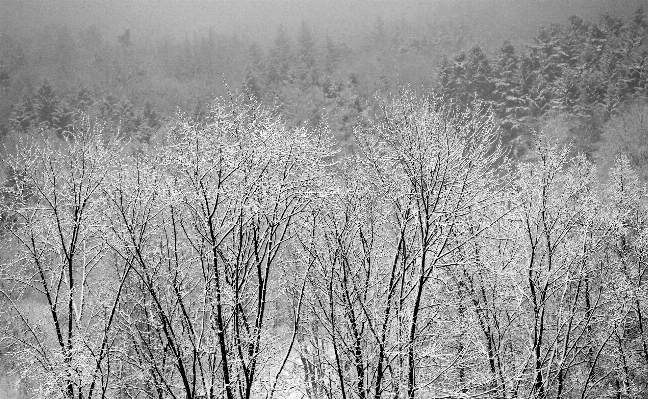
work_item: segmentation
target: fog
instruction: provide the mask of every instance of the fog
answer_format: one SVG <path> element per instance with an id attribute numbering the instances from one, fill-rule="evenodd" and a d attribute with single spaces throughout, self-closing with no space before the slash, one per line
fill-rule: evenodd
<path id="1" fill-rule="evenodd" d="M 440 83 L 438 74 L 443 62 L 476 46 L 494 61 L 504 43 L 510 43 L 522 54 L 544 27 L 567 23 L 569 16 L 576 15 L 589 23 L 596 23 L 605 15 L 621 19 L 630 18 L 644 0 L 547 1 L 477 0 L 384 1 L 346 0 L 308 1 L 90 0 L 5 0 L 0 3 L 0 73 L 3 87 L 0 99 L 0 132 L 8 132 L 9 120 L 16 120 L 20 101 L 33 97 L 41 86 L 47 83 L 62 103 L 73 107 L 77 93 L 88 91 L 94 99 L 108 99 L 109 104 L 125 100 L 137 109 L 147 104 L 166 118 L 180 111 L 199 112 L 211 98 L 256 90 L 255 98 L 268 106 L 279 107 L 292 125 L 303 123 L 315 124 L 328 117 L 336 135 L 345 138 L 372 105 L 377 94 L 398 91 L 399 87 L 408 86 L 417 91 L 436 90 Z"/>
<path id="2" fill-rule="evenodd" d="M 129 28 L 135 37 L 151 39 L 161 35 L 180 36 L 211 29 L 220 34 L 232 35 L 266 44 L 271 41 L 278 26 L 282 24 L 291 31 L 304 21 L 310 24 L 317 36 L 331 36 L 337 39 L 352 42 L 371 30 L 378 18 L 382 18 L 387 25 L 402 25 L 414 29 L 436 24 L 459 24 L 472 32 L 478 32 L 474 39 L 487 46 L 492 41 L 500 42 L 504 39 L 519 41 L 529 40 L 540 24 L 564 22 L 568 16 L 576 14 L 585 19 L 595 18 L 604 13 L 622 16 L 630 15 L 643 1 L 637 0 L 435 0 L 395 0 L 391 1 L 359 0 L 255 0 L 245 1 L 223 0 L 66 0 L 59 1 L 42 0 L 5 0 L 0 4 L 1 32 L 25 34 L 44 27 L 53 25 L 66 26 L 75 31 L 94 25 L 110 38 Z"/>

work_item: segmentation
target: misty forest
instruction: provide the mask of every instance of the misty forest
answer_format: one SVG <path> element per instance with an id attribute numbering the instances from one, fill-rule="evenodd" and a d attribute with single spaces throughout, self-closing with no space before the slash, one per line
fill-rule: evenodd
<path id="1" fill-rule="evenodd" d="M 7 0 L 0 2 L 0 399 L 366 399 L 370 398 L 525 399 L 647 398 L 648 388 L 648 2 L 637 0 L 174 0 Z"/>

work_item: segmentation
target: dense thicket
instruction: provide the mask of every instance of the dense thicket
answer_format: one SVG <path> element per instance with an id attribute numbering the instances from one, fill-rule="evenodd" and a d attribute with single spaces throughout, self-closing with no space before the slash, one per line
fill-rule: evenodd
<path id="1" fill-rule="evenodd" d="M 162 147 L 127 141 L 89 122 L 60 138 L 51 129 L 11 134 L 12 149 L 2 164 L 10 176 L 2 187 L 2 249 L 0 253 L 1 355 L 26 397 L 61 398 L 184 397 L 188 398 L 319 397 L 451 397 L 532 398 L 644 397 L 648 391 L 647 295 L 645 281 L 646 189 L 624 157 L 617 159 L 607 179 L 600 179 L 592 162 L 546 140 L 538 140 L 535 161 L 519 165 L 515 173 L 503 161 L 496 120 L 485 108 L 464 110 L 406 92 L 381 104 L 381 111 L 356 133 L 357 152 L 337 162 L 328 130 L 294 129 L 256 105 L 213 103 L 209 122 L 199 125 L 186 118 L 165 136 Z"/>
<path id="2" fill-rule="evenodd" d="M 636 11 L 633 21 L 626 21 L 605 15 L 599 23 L 592 23 L 575 16 L 570 17 L 568 24 L 543 27 L 535 38 L 535 42 L 520 53 L 507 41 L 494 56 L 488 57 L 480 47 L 476 46 L 445 61 L 440 70 L 440 90 L 446 99 L 456 101 L 457 105 L 464 107 L 476 99 L 491 103 L 508 140 L 518 138 L 541 117 L 548 114 L 564 114 L 573 116 L 581 126 L 580 149 L 591 151 L 591 146 L 599 141 L 599 125 L 629 101 L 645 97 L 647 80 L 645 65 L 648 52 L 646 46 L 646 17 L 642 7 Z"/>

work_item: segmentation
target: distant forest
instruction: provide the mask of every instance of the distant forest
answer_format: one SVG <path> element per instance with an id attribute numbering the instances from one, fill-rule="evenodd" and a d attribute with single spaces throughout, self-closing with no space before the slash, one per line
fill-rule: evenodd
<path id="1" fill-rule="evenodd" d="M 0 135 L 16 129 L 24 131 L 45 122 L 60 134 L 72 128 L 80 113 L 92 115 L 124 135 L 147 141 L 174 119 L 178 111 L 201 123 L 207 116 L 207 106 L 212 98 L 242 96 L 276 109 L 290 126 L 328 124 L 343 149 L 353 147 L 353 129 L 367 121 L 368 115 L 376 111 L 380 96 L 396 92 L 404 86 L 421 93 L 437 95 L 463 109 L 476 101 L 491 107 L 502 127 L 502 139 L 512 147 L 512 156 L 521 159 L 538 131 L 543 129 L 574 143 L 577 150 L 607 159 L 616 151 L 632 149 L 633 162 L 638 168 L 643 166 L 639 137 L 618 137 L 617 124 L 640 116 L 646 92 L 646 16 L 642 5 L 620 16 L 603 14 L 586 19 L 576 16 L 555 15 L 556 21 L 540 24 L 563 9 L 559 3 L 547 2 L 545 8 L 535 2 L 501 2 L 473 3 L 474 11 L 461 11 L 466 7 L 436 1 L 437 14 L 423 8 L 433 19 L 426 22 L 411 15 L 386 21 L 377 11 L 357 24 L 365 28 L 348 38 L 334 30 L 319 36 L 306 20 L 277 24 L 271 40 L 252 37 L 248 32 L 215 33 L 214 28 L 186 30 L 179 35 L 157 34 L 135 35 L 145 30 L 126 28 L 110 36 L 95 25 L 77 30 L 59 24 L 14 32 L 4 29 L 0 41 Z M 606 2 L 595 2 L 587 12 L 606 11 Z M 485 23 L 479 16 L 490 9 L 492 24 Z M 567 2 L 577 9 L 579 2 Z"/>
<path id="2" fill-rule="evenodd" d="M 648 10 L 641 1 L 477 1 L 202 1 L 80 1 L 8 0 L 0 6 L 0 399 L 250 399 L 254 398 L 363 399 L 529 399 L 644 398 L 648 396 L 648 240 Z"/>

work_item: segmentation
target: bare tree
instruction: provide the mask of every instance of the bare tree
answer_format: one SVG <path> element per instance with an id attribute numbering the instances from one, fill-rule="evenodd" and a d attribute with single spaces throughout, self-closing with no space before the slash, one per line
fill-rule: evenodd
<path id="1" fill-rule="evenodd" d="M 337 388 L 341 397 L 362 397 L 406 394 L 408 398 L 434 392 L 454 393 L 454 385 L 438 383 L 457 362 L 457 356 L 439 356 L 438 352 L 447 350 L 448 333 L 441 328 L 443 324 L 439 309 L 445 305 L 441 296 L 444 275 L 449 270 L 467 261 L 458 258 L 462 248 L 481 234 L 485 229 L 466 229 L 475 216 L 504 199 L 501 193 L 507 185 L 498 175 L 498 161 L 502 153 L 497 146 L 497 134 L 492 118 L 478 110 L 455 116 L 431 99 L 417 100 L 408 92 L 383 107 L 381 116 L 367 132 L 359 132 L 359 154 L 356 160 L 343 167 L 349 172 L 341 174 L 340 190 L 320 217 L 313 254 L 318 272 L 313 274 L 312 309 L 326 333 L 328 344 L 326 366 L 332 368 L 338 379 Z"/>
<path id="2" fill-rule="evenodd" d="M 433 98 L 419 98 L 406 91 L 384 104 L 370 125 L 356 129 L 356 153 L 336 162 L 326 129 L 288 129 L 278 117 L 253 105 L 214 103 L 204 124 L 180 119 L 158 147 L 111 140 L 99 125 L 83 124 L 63 140 L 45 132 L 14 135 L 15 145 L 4 159 L 0 212 L 0 354 L 11 358 L 29 396 L 86 399 L 104 398 L 273 399 L 298 393 L 311 398 L 539 398 L 643 397 L 647 388 L 648 352 L 646 270 L 646 189 L 625 159 L 618 160 L 604 186 L 592 162 L 551 144 L 540 142 L 536 153 L 512 172 L 506 163 L 492 116 L 480 107 L 457 114 Z"/>
<path id="3" fill-rule="evenodd" d="M 605 193 L 612 233 L 606 244 L 606 252 L 604 260 L 610 267 L 612 273 L 609 279 L 616 282 L 611 288 L 610 296 L 614 302 L 623 301 L 627 307 L 627 317 L 621 320 L 614 336 L 615 344 L 610 352 L 603 354 L 605 366 L 601 368 L 600 374 L 607 372 L 611 375 L 603 381 L 610 381 L 612 394 L 618 397 L 643 397 L 648 389 L 648 381 L 644 378 L 648 365 L 646 312 L 648 312 L 646 305 L 647 292 L 646 279 L 646 244 L 647 232 L 645 223 L 646 217 L 646 186 L 638 179 L 638 174 L 631 166 L 631 161 L 624 157 L 619 157 L 611 169 L 609 182 Z"/>
<path id="4" fill-rule="evenodd" d="M 117 309 L 128 270 L 113 262 L 105 238 L 107 226 L 102 210 L 102 186 L 118 153 L 103 143 L 100 127 L 86 124 L 64 142 L 50 138 L 48 130 L 34 137 L 19 135 L 13 154 L 4 159 L 4 166 L 14 174 L 12 184 L 5 186 L 3 212 L 9 222 L 3 242 L 6 251 L 11 253 L 0 269 L 2 282 L 3 312 L 8 327 L 14 327 L 5 337 L 13 343 L 12 355 L 20 360 L 23 379 L 37 383 L 35 390 L 39 396 L 88 398 L 105 396 L 111 371 L 108 365 Z"/>
<path id="5" fill-rule="evenodd" d="M 140 316 L 126 327 L 136 355 L 132 361 L 157 387 L 153 390 L 160 397 L 248 398 L 262 391 L 258 376 L 265 373 L 280 376 L 282 353 L 291 350 L 293 343 L 272 339 L 272 310 L 268 303 L 283 290 L 279 264 L 286 259 L 285 249 L 300 221 L 321 193 L 319 186 L 326 177 L 325 159 L 331 155 L 325 137 L 302 130 L 287 130 L 280 120 L 258 109 L 215 105 L 212 111 L 214 123 L 200 128 L 184 123 L 168 137 L 169 144 L 152 158 L 143 160 L 130 170 L 131 183 L 114 191 L 111 203 L 120 219 L 116 233 L 122 243 L 120 254 L 132 267 L 139 280 L 138 300 L 129 314 L 137 310 Z"/>
<path id="6" fill-rule="evenodd" d="M 569 161 L 569 148 L 560 149 L 548 144 L 541 144 L 538 152 L 539 162 L 523 166 L 518 179 L 519 204 L 519 234 L 521 245 L 520 260 L 518 266 L 520 290 L 524 295 L 522 316 L 527 326 L 528 347 L 524 371 L 530 376 L 526 382 L 520 379 L 514 392 L 540 398 L 573 396 L 586 397 L 600 383 L 598 369 L 602 354 L 608 347 L 625 310 L 625 301 L 608 301 L 611 270 L 601 261 L 605 248 L 605 244 L 611 237 L 610 225 L 600 212 L 601 208 L 595 190 L 596 173 L 593 165 L 581 157 Z"/>

